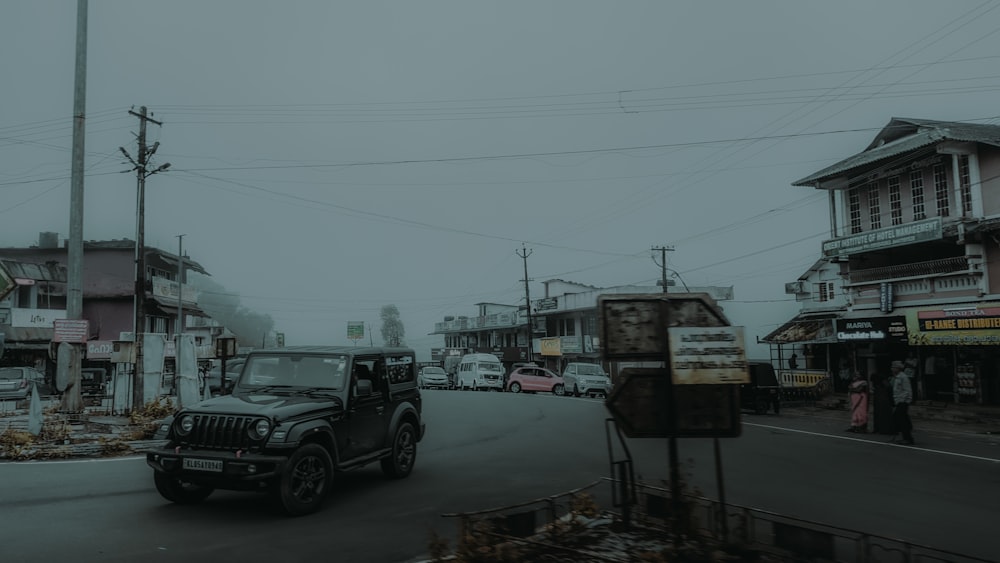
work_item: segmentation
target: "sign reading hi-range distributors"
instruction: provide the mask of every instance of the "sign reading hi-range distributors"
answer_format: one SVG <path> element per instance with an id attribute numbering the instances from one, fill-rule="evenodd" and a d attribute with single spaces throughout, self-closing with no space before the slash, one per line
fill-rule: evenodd
<path id="1" fill-rule="evenodd" d="M 834 256 L 854 254 L 884 248 L 906 245 L 915 243 L 941 239 L 943 235 L 941 217 L 932 218 L 901 225 L 866 232 L 824 241 L 822 245 L 823 256 Z"/>

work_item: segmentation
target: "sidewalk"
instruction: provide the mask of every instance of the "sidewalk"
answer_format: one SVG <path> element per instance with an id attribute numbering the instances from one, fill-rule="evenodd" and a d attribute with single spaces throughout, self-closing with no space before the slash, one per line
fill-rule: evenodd
<path id="1" fill-rule="evenodd" d="M 909 409 L 910 416 L 914 421 L 939 422 L 974 427 L 982 433 L 1000 434 L 1000 406 L 993 406 L 950 403 L 938 401 L 917 400 Z M 819 411 L 848 411 L 850 402 L 847 394 L 835 393 L 816 401 L 811 407 Z"/>

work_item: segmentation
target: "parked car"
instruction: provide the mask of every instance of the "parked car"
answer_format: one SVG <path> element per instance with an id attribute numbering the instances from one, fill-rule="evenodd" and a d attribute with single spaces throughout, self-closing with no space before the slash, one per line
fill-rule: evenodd
<path id="1" fill-rule="evenodd" d="M 427 366 L 420 369 L 417 378 L 418 387 L 422 389 L 434 388 L 443 389 L 448 389 L 452 387 L 451 382 L 447 374 L 443 368 L 435 366 Z"/>
<path id="2" fill-rule="evenodd" d="M 595 396 L 607 396 L 611 390 L 611 379 L 600 364 L 580 363 L 568 363 L 563 371 L 562 375 L 568 393 L 578 397 L 582 395 Z"/>
<path id="3" fill-rule="evenodd" d="M 502 364 L 495 354 L 475 353 L 463 356 L 457 372 L 457 380 L 456 387 L 462 390 L 469 388 L 473 390 L 504 390 L 504 378 Z"/>
<path id="4" fill-rule="evenodd" d="M 233 389 L 234 385 L 240 374 L 246 359 L 242 357 L 228 359 L 225 366 L 226 370 L 225 378 L 227 391 Z M 205 382 L 208 386 L 210 393 L 214 395 L 220 393 L 220 384 L 222 380 L 220 376 L 222 367 L 220 363 L 211 368 L 207 373 L 205 377 Z"/>
<path id="5" fill-rule="evenodd" d="M 550 392 L 556 395 L 563 395 L 565 390 L 564 379 L 557 374 L 547 369 L 534 366 L 526 366 L 515 369 L 510 373 L 507 386 L 507 390 L 513 393 L 526 392 Z"/>
<path id="6" fill-rule="evenodd" d="M 748 361 L 748 368 L 751 383 L 740 384 L 740 400 L 742 409 L 752 410 L 757 414 L 765 414 L 772 408 L 775 414 L 780 414 L 781 388 L 771 362 L 765 361 Z"/>
<path id="7" fill-rule="evenodd" d="M 153 470 L 154 485 L 162 497 L 177 504 L 196 504 L 206 499 L 215 489 L 267 492 L 288 515 L 296 516 L 318 511 L 333 486 L 335 473 L 361 468 L 377 461 L 388 478 L 405 478 L 413 471 L 418 445 L 424 434 L 421 396 L 416 385 L 415 353 L 411 348 L 372 348 L 304 346 L 250 352 L 233 392 L 187 406 L 161 422 L 157 435 L 165 440 L 163 446 L 147 452 L 146 461 Z"/>
<path id="8" fill-rule="evenodd" d="M 6 367 L 0 368 L 0 400 L 10 399 L 17 400 L 23 400 L 29 398 L 33 384 L 37 387 L 40 395 L 50 395 L 53 391 L 50 385 L 46 383 L 44 373 L 32 367 Z"/>

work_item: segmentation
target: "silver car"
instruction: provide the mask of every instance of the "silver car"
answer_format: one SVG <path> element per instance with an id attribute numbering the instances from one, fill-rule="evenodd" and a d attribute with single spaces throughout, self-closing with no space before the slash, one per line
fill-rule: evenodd
<path id="1" fill-rule="evenodd" d="M 586 363 L 568 363 L 561 375 L 564 380 L 566 393 L 578 397 L 582 395 L 595 396 L 607 396 L 611 390 L 611 381 L 609 375 L 603 370 L 602 365 Z"/>
<path id="2" fill-rule="evenodd" d="M 428 366 L 420 369 L 417 377 L 418 387 L 422 389 L 432 388 L 449 389 L 452 385 L 447 373 L 443 368 L 434 366 Z"/>
<path id="3" fill-rule="evenodd" d="M 10 399 L 17 400 L 23 400 L 29 397 L 33 385 L 37 385 L 39 394 L 44 395 L 52 394 L 52 389 L 45 382 L 45 376 L 43 372 L 31 367 L 2 367 L 0 371 L 0 400 Z"/>

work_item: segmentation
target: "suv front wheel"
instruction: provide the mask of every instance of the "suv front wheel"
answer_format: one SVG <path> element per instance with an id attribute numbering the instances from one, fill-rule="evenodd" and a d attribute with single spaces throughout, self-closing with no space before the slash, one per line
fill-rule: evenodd
<path id="1" fill-rule="evenodd" d="M 416 455 L 417 434 L 414 426 L 408 422 L 403 422 L 397 430 L 393 442 L 391 456 L 381 460 L 381 466 L 384 473 L 388 476 L 394 478 L 403 478 L 409 475 L 413 468 Z"/>
<path id="2" fill-rule="evenodd" d="M 287 514 L 294 516 L 305 515 L 316 511 L 320 508 L 332 482 L 333 466 L 329 453 L 321 445 L 314 443 L 303 444 L 293 453 L 277 483 L 276 494 L 281 505 Z"/>
<path id="3" fill-rule="evenodd" d="M 167 500 L 178 504 L 187 505 L 199 503 L 207 498 L 214 490 L 211 488 L 192 484 L 164 473 L 157 471 L 154 474 L 154 481 L 157 491 Z"/>

